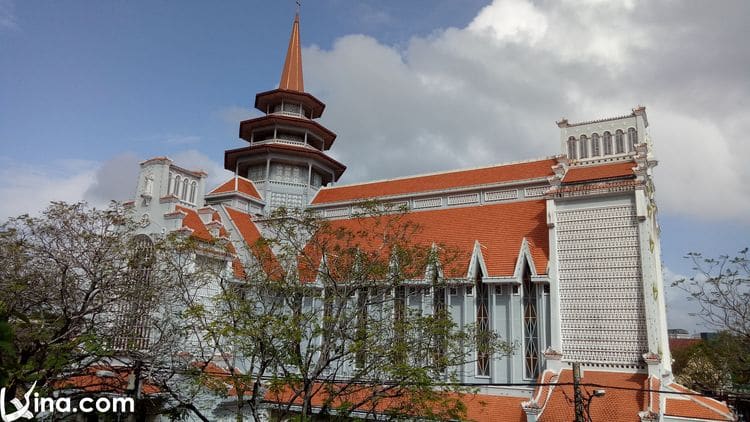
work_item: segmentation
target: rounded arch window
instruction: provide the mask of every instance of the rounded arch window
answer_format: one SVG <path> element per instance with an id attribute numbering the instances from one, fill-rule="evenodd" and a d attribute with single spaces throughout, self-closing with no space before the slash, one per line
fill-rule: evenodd
<path id="1" fill-rule="evenodd" d="M 174 174 L 171 172 L 169 172 L 168 184 L 166 193 L 167 195 L 171 193 L 173 187 L 174 179 Z"/>
<path id="2" fill-rule="evenodd" d="M 580 158 L 587 158 L 588 156 L 588 139 L 586 135 L 581 135 L 580 140 Z"/>
<path id="3" fill-rule="evenodd" d="M 195 180 L 191 183 L 190 190 L 190 197 L 189 201 L 192 203 L 195 203 L 196 197 L 197 184 Z"/>
<path id="4" fill-rule="evenodd" d="M 615 137 L 615 144 L 616 154 L 620 154 L 625 152 L 624 143 L 624 133 L 623 131 L 618 129 L 616 132 Z"/>
<path id="5" fill-rule="evenodd" d="M 613 153 L 612 136 L 610 132 L 606 131 L 603 135 L 603 145 L 604 155 L 610 155 Z"/>
<path id="6" fill-rule="evenodd" d="M 600 137 L 598 133 L 594 133 L 592 136 L 591 145 L 591 153 L 592 157 L 597 157 L 601 155 Z"/>
<path id="7" fill-rule="evenodd" d="M 189 183 L 189 179 L 188 178 L 184 178 L 182 183 L 181 194 L 181 199 L 183 200 L 187 200 Z"/>
<path id="8" fill-rule="evenodd" d="M 570 136 L 572 137 L 569 137 L 567 142 L 568 152 L 568 158 L 571 159 L 576 159 L 577 157 L 577 147 L 576 142 L 577 144 L 575 137 Z"/>
<path id="9" fill-rule="evenodd" d="M 180 188 L 181 176 L 179 175 L 177 175 L 174 180 L 174 184 L 172 194 L 179 197 Z"/>
<path id="10" fill-rule="evenodd" d="M 628 129 L 628 142 L 630 150 L 631 151 L 635 151 L 635 146 L 638 144 L 637 133 L 636 129 L 632 127 Z"/>

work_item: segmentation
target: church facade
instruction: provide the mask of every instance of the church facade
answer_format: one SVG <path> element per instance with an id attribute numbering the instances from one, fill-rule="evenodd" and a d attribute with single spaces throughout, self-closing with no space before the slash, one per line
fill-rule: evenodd
<path id="1" fill-rule="evenodd" d="M 591 402 L 591 420 L 734 420 L 725 404 L 693 394 L 672 381 L 653 170 L 656 165 L 645 106 L 621 116 L 583 122 L 559 121 L 559 155 L 490 166 L 345 185 L 335 185 L 347 168 L 327 154 L 337 135 L 317 122 L 326 106 L 304 89 L 298 16 L 293 25 L 279 88 L 257 94 L 254 106 L 264 115 L 240 122 L 239 135 L 247 144 L 224 152 L 224 167 L 235 175 L 220 186 L 207 190 L 205 173 L 182 168 L 166 156 L 142 161 L 135 199 L 129 206 L 142 224 L 142 233 L 150 235 L 182 230 L 205 240 L 225 238 L 239 255 L 263 233 L 263 221 L 278 207 L 312 209 L 336 225 L 355 219 L 361 202 L 375 200 L 408 210 L 409 217 L 421 226 L 425 241 L 447 242 L 465 252 L 468 259 L 460 264 L 461 274 L 447 290 L 414 289 L 407 302 L 412 307 L 430 309 L 435 299 L 447 304 L 452 319 L 460 324 L 475 324 L 519 345 L 513 356 L 479 356 L 460 371 L 462 383 L 477 384 L 481 400 L 489 405 L 469 409 L 470 419 L 492 421 L 541 421 L 572 420 L 572 362 L 583 365 L 582 381 L 602 386 L 605 395 Z"/>

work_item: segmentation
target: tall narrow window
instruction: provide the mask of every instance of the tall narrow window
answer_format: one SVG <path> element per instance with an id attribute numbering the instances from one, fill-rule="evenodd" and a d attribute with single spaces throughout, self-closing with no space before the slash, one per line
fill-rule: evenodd
<path id="1" fill-rule="evenodd" d="M 446 344 L 446 337 L 441 328 L 437 328 L 435 335 L 435 338 L 433 356 L 433 360 L 439 373 L 440 372 L 444 372 L 446 368 L 444 363 L 447 345 Z M 435 286 L 433 290 L 434 294 L 433 299 L 433 312 L 434 318 L 438 321 L 444 321 L 449 317 L 448 315 L 446 303 L 446 291 L 445 287 L 441 287 Z M 446 327 L 450 324 L 438 323 L 437 327 Z"/>
<path id="2" fill-rule="evenodd" d="M 603 142 L 604 156 L 613 154 L 612 136 L 610 132 L 606 131 L 603 135 Z"/>
<path id="3" fill-rule="evenodd" d="M 355 368 L 364 368 L 366 363 L 367 355 L 366 356 L 367 346 L 364 344 L 367 340 L 367 324 L 368 316 L 369 294 L 369 288 L 362 288 L 357 291 L 357 317 L 355 338 L 355 342 L 357 342 L 357 350 L 355 358 Z"/>
<path id="4" fill-rule="evenodd" d="M 154 244 L 147 235 L 139 235 L 134 237 L 131 245 L 132 253 L 129 264 L 129 282 L 120 302 L 117 307 L 114 335 L 112 339 L 112 347 L 116 350 L 142 350 L 148 348 L 150 339 L 149 313 L 150 309 L 148 294 L 152 277 L 152 271 L 154 263 Z"/>
<path id="5" fill-rule="evenodd" d="M 181 176 L 179 175 L 178 174 L 175 178 L 172 194 L 179 197 L 179 193 L 181 184 Z"/>
<path id="6" fill-rule="evenodd" d="M 588 139 L 586 135 L 582 135 L 580 138 L 580 158 L 587 158 L 588 156 Z"/>
<path id="7" fill-rule="evenodd" d="M 635 151 L 635 146 L 638 144 L 637 133 L 636 129 L 632 127 L 628 129 L 628 142 L 630 150 L 631 151 Z"/>
<path id="8" fill-rule="evenodd" d="M 618 129 L 616 132 L 615 137 L 615 141 L 616 153 L 618 154 L 623 153 L 625 152 L 624 147 L 624 133 L 623 131 Z"/>
<path id="9" fill-rule="evenodd" d="M 187 200 L 189 187 L 189 180 L 188 178 L 184 178 L 182 183 L 181 194 L 181 199 L 185 201 Z"/>
<path id="10" fill-rule="evenodd" d="M 172 191 L 174 181 L 174 177 L 173 173 L 170 172 L 169 175 L 168 184 L 167 188 L 166 195 L 169 195 Z"/>
<path id="11" fill-rule="evenodd" d="M 601 155 L 600 137 L 598 133 L 594 133 L 592 136 L 591 145 L 592 157 L 597 157 Z"/>
<path id="12" fill-rule="evenodd" d="M 196 181 L 194 181 L 191 183 L 190 192 L 190 197 L 189 201 L 194 204 L 195 204 L 196 200 L 196 195 L 197 185 Z"/>
<path id="13" fill-rule="evenodd" d="M 539 338 L 537 312 L 537 286 L 532 283 L 528 267 L 526 267 L 523 278 L 523 298 L 522 298 L 524 337 L 524 357 L 525 377 L 529 379 L 535 379 L 539 373 Z"/>
<path id="14" fill-rule="evenodd" d="M 489 291 L 488 287 L 483 281 L 481 275 L 478 275 L 476 281 L 476 297 L 475 301 L 476 305 L 477 341 L 477 376 L 490 376 L 490 354 L 488 353 L 490 336 L 491 336 L 489 314 Z"/>
<path id="15" fill-rule="evenodd" d="M 403 286 L 399 286 L 395 288 L 394 301 L 394 315 L 393 319 L 394 323 L 394 339 L 396 346 L 394 356 L 396 362 L 401 363 L 405 362 L 407 354 L 406 353 L 405 341 L 406 310 L 406 288 Z"/>
<path id="16" fill-rule="evenodd" d="M 576 159 L 577 157 L 577 143 L 575 138 L 571 136 L 568 140 L 568 158 L 571 159 Z"/>

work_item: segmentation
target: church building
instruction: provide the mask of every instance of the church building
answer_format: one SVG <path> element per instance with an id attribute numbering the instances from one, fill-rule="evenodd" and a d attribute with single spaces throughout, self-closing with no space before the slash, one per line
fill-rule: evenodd
<path id="1" fill-rule="evenodd" d="M 148 235 L 182 230 L 205 240 L 227 238 L 239 255 L 261 236 L 263 221 L 278 207 L 314 210 L 334 225 L 346 226 L 357 215 L 361 202 L 375 200 L 408 210 L 409 217 L 423 228 L 420 234 L 424 241 L 446 242 L 466 253 L 468 260 L 457 263 L 461 281 L 439 292 L 428 290 L 409 297 L 409 306 L 428 306 L 436 299 L 445 302 L 454 321 L 475 324 L 517 344 L 515 354 L 501 358 L 481 354 L 461 371 L 461 382 L 478 386 L 477 400 L 468 406 L 468 418 L 478 421 L 574 421 L 572 363 L 580 363 L 583 383 L 601 386 L 590 404 L 591 421 L 678 421 L 735 420 L 726 404 L 698 395 L 674 382 L 669 348 L 653 168 L 657 165 L 645 107 L 639 106 L 624 115 L 582 122 L 557 122 L 559 154 L 517 162 L 353 184 L 337 184 L 347 167 L 327 154 L 335 146 L 336 134 L 318 122 L 326 105 L 304 89 L 299 15 L 295 17 L 278 89 L 256 94 L 254 106 L 264 115 L 240 122 L 239 135 L 245 146 L 224 151 L 224 167 L 235 175 L 218 187 L 206 186 L 206 172 L 185 169 L 165 156 L 142 161 L 135 199 L 129 205 Z"/>

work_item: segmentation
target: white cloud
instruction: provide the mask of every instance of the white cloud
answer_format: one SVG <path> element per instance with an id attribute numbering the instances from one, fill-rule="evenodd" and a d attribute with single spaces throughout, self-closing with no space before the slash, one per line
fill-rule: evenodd
<path id="1" fill-rule="evenodd" d="M 532 46 L 540 41 L 545 34 L 548 26 L 547 17 L 530 2 L 523 0 L 501 0 L 484 7 L 469 25 L 467 29 L 479 32 L 487 31 L 493 35 L 498 41 L 527 42 Z"/>
<path id="2" fill-rule="evenodd" d="M 111 200 L 123 201 L 132 199 L 135 193 L 139 168 L 139 157 L 132 153 L 122 153 L 98 165 L 91 184 L 84 192 L 83 199 L 96 206 L 106 206 Z"/>
<path id="3" fill-rule="evenodd" d="M 4 199 L 0 203 L 0 220 L 24 214 L 37 214 L 53 201 L 77 202 L 83 199 L 85 193 L 94 182 L 98 163 L 81 160 L 57 160 L 47 163 L 43 168 L 37 163 L 21 163 L 5 158 L 0 158 L 0 178 L 3 182 L 0 186 L 0 197 Z"/>
<path id="4" fill-rule="evenodd" d="M 701 218 L 745 220 L 750 201 L 750 187 L 741 183 L 750 177 L 750 168 L 741 159 L 750 153 L 750 144 L 741 142 L 750 130 L 750 107 L 742 98 L 750 94 L 750 84 L 741 71 L 750 61 L 748 53 L 727 34 L 744 31 L 742 19 L 728 19 L 721 24 L 699 5 L 678 9 L 670 2 L 646 4 L 629 1 L 530 2 L 523 0 L 497 0 L 483 9 L 466 28 L 451 28 L 411 39 L 404 48 L 389 46 L 361 34 L 339 37 L 329 51 L 314 47 L 305 50 L 306 86 L 329 105 L 321 122 L 339 134 L 331 153 L 349 167 L 343 181 L 359 181 L 559 154 L 557 119 L 564 116 L 577 121 L 627 114 L 637 104 L 647 105 L 652 135 L 660 163 L 656 171 L 657 198 L 663 212 Z M 727 63 L 713 71 L 705 70 L 693 52 L 700 50 L 712 55 L 712 63 Z"/>
<path id="5" fill-rule="evenodd" d="M 111 200 L 128 200 L 133 198 L 136 187 L 139 168 L 138 163 L 145 157 L 139 157 L 132 153 L 122 153 L 104 162 L 80 160 L 56 160 L 45 163 L 43 167 L 33 163 L 20 163 L 0 156 L 0 177 L 4 182 L 0 187 L 0 197 L 5 199 L 0 202 L 0 221 L 23 214 L 36 214 L 48 206 L 51 201 L 63 201 L 72 203 L 84 200 L 96 207 L 106 207 Z M 179 166 L 193 170 L 202 170 L 208 172 L 207 189 L 211 189 L 231 177 L 231 173 L 227 171 L 218 163 L 196 150 L 184 150 L 170 157 Z"/>
<path id="6" fill-rule="evenodd" d="M 234 174 L 224 169 L 222 165 L 214 161 L 204 154 L 196 150 L 186 150 L 170 156 L 176 165 L 191 170 L 202 170 L 208 173 L 206 184 L 207 192 L 233 176 Z"/>

